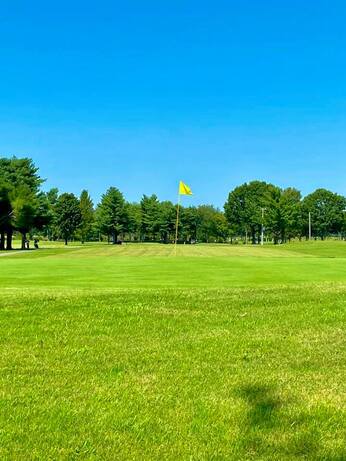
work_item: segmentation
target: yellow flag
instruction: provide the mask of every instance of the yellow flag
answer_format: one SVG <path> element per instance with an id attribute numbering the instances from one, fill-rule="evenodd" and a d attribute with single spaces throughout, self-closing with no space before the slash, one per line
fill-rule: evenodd
<path id="1" fill-rule="evenodd" d="M 192 195 L 192 192 L 189 186 L 187 186 L 184 182 L 180 181 L 179 186 L 179 194 L 182 195 Z"/>

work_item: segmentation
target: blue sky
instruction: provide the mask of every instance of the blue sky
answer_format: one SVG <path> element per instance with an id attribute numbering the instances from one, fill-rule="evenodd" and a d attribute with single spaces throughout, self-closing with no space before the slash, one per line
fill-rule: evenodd
<path id="1" fill-rule="evenodd" d="M 183 179 L 194 190 L 194 196 L 185 200 L 192 204 L 209 203 L 222 207 L 229 191 L 235 186 L 252 179 L 262 179 L 285 187 L 293 185 L 306 194 L 318 187 L 325 187 L 346 195 L 346 53 L 345 2 L 339 1 L 199 0 L 129 1 L 33 1 L 1 0 L 0 20 L 0 155 L 32 156 L 46 180 L 45 188 L 54 187 L 77 194 L 86 187 L 96 202 L 108 186 L 120 187 L 129 201 L 139 200 L 142 194 L 156 193 L 160 199 L 175 200 L 178 180 Z"/>

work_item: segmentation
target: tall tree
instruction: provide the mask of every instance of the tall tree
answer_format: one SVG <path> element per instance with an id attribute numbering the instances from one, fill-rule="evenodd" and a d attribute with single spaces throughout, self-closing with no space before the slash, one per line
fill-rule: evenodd
<path id="1" fill-rule="evenodd" d="M 12 223 L 14 228 L 20 232 L 22 236 L 21 241 L 21 248 L 24 249 L 26 248 L 27 233 L 33 228 L 35 220 L 36 210 L 36 198 L 34 194 L 32 194 L 28 186 L 19 186 L 18 188 L 12 191 L 13 199 L 12 197 L 13 217 Z"/>
<path id="2" fill-rule="evenodd" d="M 27 186 L 32 193 L 38 193 L 41 185 L 45 181 L 38 175 L 38 169 L 30 158 L 21 158 L 14 157 L 10 158 L 0 158 L 0 178 L 12 186 L 13 189 L 16 189 L 22 186 Z"/>
<path id="3" fill-rule="evenodd" d="M 14 230 L 19 230 L 22 234 L 22 247 L 24 247 L 23 243 L 27 232 L 29 232 L 36 222 L 39 223 L 39 213 L 42 209 L 40 208 L 38 199 L 40 186 L 43 182 L 38 173 L 38 169 L 34 164 L 32 160 L 28 158 L 19 158 L 14 157 L 10 158 L 0 158 L 0 183 L 7 184 L 8 190 L 8 195 L 10 198 L 12 211 L 6 225 L 7 242 L 6 249 L 12 249 L 12 237 Z M 4 235 L 1 240 L 4 241 Z"/>
<path id="4" fill-rule="evenodd" d="M 221 242 L 226 240 L 228 236 L 228 224 L 226 219 L 223 213 L 212 205 L 201 205 L 197 208 L 197 212 L 199 217 L 199 224 L 197 232 L 197 237 L 198 241 L 205 242 Z"/>
<path id="5" fill-rule="evenodd" d="M 73 235 L 79 226 L 81 222 L 81 212 L 78 199 L 71 193 L 64 193 L 59 197 L 55 206 L 55 220 L 58 230 L 63 238 L 66 246 L 68 243 L 68 241 Z"/>
<path id="6" fill-rule="evenodd" d="M 269 199 L 266 207 L 264 211 L 264 224 L 266 227 L 266 234 L 271 236 L 275 244 L 280 242 L 283 243 L 290 239 L 301 235 L 302 224 L 301 217 L 301 195 L 299 191 L 293 188 L 288 188 L 283 190 L 277 187 L 272 186 L 268 189 L 269 195 L 268 194 Z"/>
<path id="7" fill-rule="evenodd" d="M 5 250 L 5 235 L 8 231 L 11 225 L 11 216 L 13 212 L 13 209 L 11 204 L 9 195 L 10 189 L 9 185 L 4 182 L 0 182 L 0 250 Z"/>
<path id="8" fill-rule="evenodd" d="M 192 241 L 197 242 L 197 237 L 198 229 L 201 222 L 201 217 L 199 213 L 197 208 L 193 206 L 185 207 L 181 207 L 180 217 L 179 232 L 179 236 L 185 241 L 191 243 Z"/>
<path id="9" fill-rule="evenodd" d="M 116 244 L 120 233 L 125 230 L 124 227 L 127 223 L 126 204 L 122 193 L 116 187 L 110 187 L 105 194 L 102 195 L 101 202 L 98 207 L 97 214 L 97 219 L 99 220 L 100 228 L 103 232 L 112 237 L 112 243 Z"/>
<path id="10" fill-rule="evenodd" d="M 160 234 L 160 238 L 163 243 L 168 243 L 170 239 L 173 239 L 173 235 L 175 230 L 176 214 L 176 208 L 171 201 L 164 201 L 160 203 L 159 208 L 158 229 Z"/>
<path id="11" fill-rule="evenodd" d="M 259 242 L 263 222 L 263 210 L 269 208 L 273 195 L 278 194 L 278 188 L 262 181 L 253 181 L 237 187 L 229 194 L 228 199 L 224 206 L 225 210 L 225 215 L 231 227 L 237 226 L 240 234 L 245 234 L 246 240 L 249 234 L 252 242 L 254 244 Z"/>
<path id="12" fill-rule="evenodd" d="M 45 193 L 47 200 L 50 206 L 55 206 L 58 200 L 59 196 L 59 192 L 58 188 L 52 188 L 47 192 Z"/>
<path id="13" fill-rule="evenodd" d="M 305 197 L 303 201 L 303 216 L 305 224 L 305 233 L 307 236 L 308 230 L 307 231 L 308 216 L 309 212 L 311 213 L 312 225 L 312 232 L 314 236 L 324 239 L 329 234 L 336 234 L 342 232 L 344 221 L 344 211 L 346 207 L 346 198 L 330 191 L 325 189 L 317 189 L 317 190 Z"/>
<path id="14" fill-rule="evenodd" d="M 126 203 L 127 226 L 127 231 L 129 235 L 130 240 L 140 240 L 141 232 L 142 213 L 140 203 Z"/>
<path id="15" fill-rule="evenodd" d="M 227 240 L 230 236 L 230 231 L 228 223 L 224 213 L 220 212 L 222 211 L 217 210 L 217 211 L 214 215 L 213 219 L 214 223 L 214 227 L 213 232 L 215 237 L 218 242 L 226 242 Z"/>
<path id="16" fill-rule="evenodd" d="M 87 240 L 91 233 L 92 227 L 94 220 L 94 212 L 93 203 L 87 191 L 83 190 L 80 197 L 81 222 L 80 227 L 81 243 L 83 244 Z"/>
<path id="17" fill-rule="evenodd" d="M 44 202 L 48 212 L 49 220 L 48 224 L 45 227 L 45 234 L 49 240 L 54 240 L 59 237 L 58 232 L 56 224 L 56 218 L 55 207 L 59 197 L 59 192 L 58 188 L 51 188 L 50 190 L 44 193 L 44 197 L 42 198 L 42 202 Z"/>
<path id="18" fill-rule="evenodd" d="M 286 242 L 287 239 L 290 240 L 297 237 L 301 237 L 303 228 L 302 217 L 302 212 L 301 193 L 297 189 L 289 187 L 283 190 L 281 196 L 280 205 L 282 209 L 282 213 L 284 224 L 281 235 L 282 242 Z"/>
<path id="19" fill-rule="evenodd" d="M 154 194 L 150 196 L 144 195 L 140 203 L 141 207 L 142 215 L 141 230 L 143 240 L 155 240 L 157 239 L 160 226 L 160 203 L 156 195 Z"/>
<path id="20" fill-rule="evenodd" d="M 198 241 L 206 242 L 207 243 L 211 241 L 211 240 L 215 240 L 215 232 L 214 219 L 216 214 L 216 210 L 213 206 L 209 205 L 200 205 L 197 210 L 198 210 L 198 214 L 200 219 L 200 224 L 197 233 L 197 237 Z"/>
<path id="21" fill-rule="evenodd" d="M 35 198 L 35 214 L 32 231 L 36 231 L 40 232 L 49 228 L 53 220 L 54 216 L 49 204 L 46 193 L 40 191 Z"/>

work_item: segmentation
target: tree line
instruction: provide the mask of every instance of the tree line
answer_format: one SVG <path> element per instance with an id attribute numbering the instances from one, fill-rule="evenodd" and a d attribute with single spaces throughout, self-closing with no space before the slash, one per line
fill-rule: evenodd
<path id="1" fill-rule="evenodd" d="M 40 176 L 37 168 L 30 158 L 0 158 L 0 250 L 11 249 L 13 236 L 17 233 L 21 236 L 22 248 L 25 249 L 29 237 L 44 238 L 55 240 L 63 239 L 66 245 L 70 239 L 78 239 L 83 243 L 87 241 L 105 240 L 114 244 L 124 241 L 134 241 L 170 243 L 175 239 L 176 205 L 169 201 L 160 201 L 155 194 L 150 196 L 144 195 L 139 203 L 127 202 L 120 190 L 111 186 L 102 196 L 100 202 L 95 206 L 87 190 L 83 190 L 78 197 L 71 193 L 60 193 L 57 187 L 45 192 L 41 189 L 44 181 Z M 223 211 L 211 205 L 181 207 L 178 238 L 179 242 L 190 243 L 201 242 L 260 243 L 262 232 L 265 232 L 266 239 L 276 244 L 309 236 L 309 213 L 311 221 L 312 237 L 323 239 L 331 235 L 344 237 L 346 229 L 346 198 L 340 195 L 325 189 L 319 189 L 303 198 L 300 192 L 294 188 L 283 189 L 277 186 L 261 181 L 254 181 L 238 186 L 229 193 Z"/>

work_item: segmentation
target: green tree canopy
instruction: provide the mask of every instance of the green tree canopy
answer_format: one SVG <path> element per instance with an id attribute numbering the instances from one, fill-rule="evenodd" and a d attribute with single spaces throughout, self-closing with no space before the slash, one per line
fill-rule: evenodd
<path id="1" fill-rule="evenodd" d="M 7 249 L 12 249 L 12 236 L 15 229 L 22 233 L 22 248 L 25 247 L 26 234 L 36 225 L 37 227 L 45 220 L 45 216 L 39 216 L 45 211 L 40 205 L 40 187 L 43 182 L 38 173 L 38 169 L 34 164 L 32 160 L 28 158 L 19 158 L 13 157 L 11 158 L 0 158 L 0 181 L 2 189 L 7 191 L 7 196 L 10 200 L 10 208 L 12 209 L 7 211 L 7 216 L 11 219 L 6 219 L 5 228 L 2 228 L 0 246 L 4 247 L 4 231 L 7 235 Z"/>
<path id="2" fill-rule="evenodd" d="M 10 189 L 8 184 L 0 181 L 0 250 L 5 249 L 5 235 L 8 231 L 11 226 L 11 217 L 13 210 L 10 199 L 9 194 Z"/>
<path id="3" fill-rule="evenodd" d="M 197 240 L 197 234 L 199 226 L 201 222 L 201 217 L 199 213 L 197 208 L 193 206 L 189 206 L 181 209 L 180 216 L 180 220 L 179 235 L 184 241 L 191 242 Z"/>
<path id="4" fill-rule="evenodd" d="M 171 201 L 162 201 L 159 206 L 159 217 L 158 228 L 160 235 L 160 240 L 165 243 L 168 243 L 169 241 L 174 239 L 175 226 L 176 220 L 176 208 Z"/>
<path id="5" fill-rule="evenodd" d="M 240 234 L 244 234 L 251 237 L 252 243 L 259 242 L 262 226 L 265 223 L 263 218 L 264 214 L 262 210 L 269 208 L 274 196 L 279 193 L 277 187 L 262 181 L 253 181 L 237 187 L 229 194 L 228 199 L 224 206 L 225 210 L 225 215 L 230 226 L 235 227 Z"/>
<path id="6" fill-rule="evenodd" d="M 126 203 L 127 226 L 127 231 L 131 240 L 140 240 L 141 232 L 141 224 L 142 216 L 141 205 L 138 203 Z"/>
<path id="7" fill-rule="evenodd" d="M 141 228 L 142 238 L 145 240 L 155 240 L 158 238 L 158 234 L 160 226 L 160 203 L 156 195 L 154 194 L 150 196 L 144 195 L 140 203 L 141 207 L 142 217 Z"/>
<path id="8" fill-rule="evenodd" d="M 78 199 L 71 193 L 64 193 L 60 195 L 55 206 L 55 222 L 58 230 L 65 242 L 65 245 L 67 245 L 68 241 L 74 234 L 77 229 L 80 225 L 81 221 L 81 212 Z"/>
<path id="9" fill-rule="evenodd" d="M 94 220 L 94 212 L 93 203 L 87 191 L 83 190 L 81 193 L 80 198 L 81 222 L 79 227 L 80 231 L 81 241 L 83 243 L 87 240 L 91 233 Z"/>
<path id="10" fill-rule="evenodd" d="M 311 212 L 312 230 L 312 234 L 323 239 L 329 234 L 335 234 L 340 232 L 343 230 L 344 220 L 344 211 L 346 208 L 346 198 L 330 191 L 322 188 L 315 191 L 304 198 L 302 206 L 305 225 L 305 234 L 307 234 L 308 213 Z"/>
<path id="11" fill-rule="evenodd" d="M 98 207 L 97 213 L 97 217 L 101 231 L 112 237 L 113 244 L 116 244 L 118 239 L 118 235 L 122 232 L 127 222 L 126 204 L 122 193 L 116 187 L 110 187 L 105 194 L 102 195 L 101 202 Z"/>
<path id="12" fill-rule="evenodd" d="M 8 184 L 15 190 L 23 186 L 27 186 L 32 193 L 38 193 L 41 185 L 45 181 L 38 175 L 38 168 L 34 164 L 32 159 L 28 158 L 21 158 L 14 157 L 10 158 L 0 158 L 0 179 L 1 179 Z"/>

